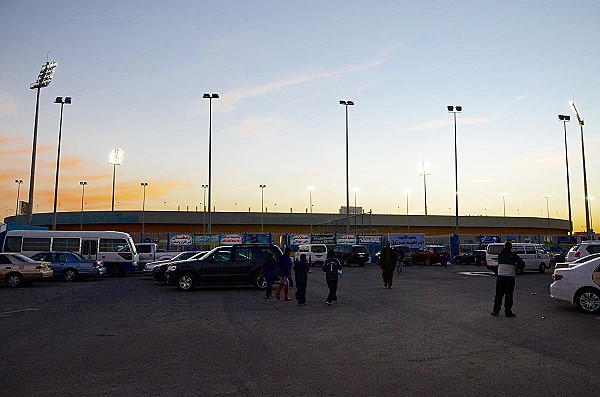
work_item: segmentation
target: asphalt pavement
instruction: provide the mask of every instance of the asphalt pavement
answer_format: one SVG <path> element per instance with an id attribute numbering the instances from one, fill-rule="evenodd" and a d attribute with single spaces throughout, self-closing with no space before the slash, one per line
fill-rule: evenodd
<path id="1" fill-rule="evenodd" d="M 411 266 L 395 276 L 393 289 L 385 289 L 377 266 L 345 268 L 339 287 L 339 301 L 331 307 L 325 304 L 327 293 L 324 272 L 315 267 L 309 277 L 307 305 L 263 299 L 264 293 L 247 286 L 204 286 L 187 293 L 156 283 L 141 274 L 115 278 L 88 279 L 71 283 L 60 281 L 39 282 L 28 288 L 14 290 L 0 285 L 0 374 L 0 396 L 405 396 L 599 396 L 600 316 L 582 314 L 569 304 L 556 302 L 549 297 L 551 274 L 527 273 L 517 277 L 514 308 L 517 318 L 491 317 L 495 278 L 476 266 Z"/>

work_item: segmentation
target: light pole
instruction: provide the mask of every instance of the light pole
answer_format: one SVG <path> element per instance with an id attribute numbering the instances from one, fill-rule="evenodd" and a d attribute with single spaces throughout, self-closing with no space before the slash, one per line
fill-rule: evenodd
<path id="1" fill-rule="evenodd" d="M 208 144 L 209 148 L 209 154 L 208 158 L 209 162 L 208 175 L 208 233 L 211 234 L 211 228 L 212 222 L 211 213 L 212 215 L 211 206 L 211 196 L 212 184 L 211 180 L 212 172 L 212 154 L 211 147 L 212 125 L 212 99 L 218 99 L 219 95 L 215 93 L 210 94 L 208 93 L 204 93 L 202 98 L 209 99 L 209 140 Z"/>
<path id="2" fill-rule="evenodd" d="M 57 65 L 57 62 L 47 62 L 42 67 L 36 82 L 30 85 L 30 89 L 37 89 L 36 104 L 33 141 L 32 148 L 32 155 L 29 188 L 28 208 L 27 215 L 27 224 L 32 225 L 32 216 L 34 200 L 35 167 L 36 165 L 37 137 L 39 112 L 39 101 L 41 88 L 47 87 L 50 83 Z"/>
<path id="3" fill-rule="evenodd" d="M 143 196 L 142 215 L 142 242 L 145 229 L 145 208 L 146 192 L 146 188 L 148 185 L 148 183 L 142 181 L 141 186 L 143 189 Z"/>
<path id="4" fill-rule="evenodd" d="M 314 189 L 313 185 L 308 187 L 309 195 L 309 201 L 310 217 L 309 215 L 310 221 L 310 231 L 312 235 L 313 222 L 312 213 L 313 213 L 312 202 L 312 192 Z"/>
<path id="5" fill-rule="evenodd" d="M 549 236 L 551 234 L 550 227 L 549 209 L 549 199 L 551 196 L 552 195 L 547 195 L 545 196 L 546 200 L 547 212 L 547 218 L 548 232 Z"/>
<path id="6" fill-rule="evenodd" d="M 509 194 L 505 193 L 502 193 L 503 205 L 503 214 L 504 226 L 505 236 L 507 233 L 506 214 L 506 196 Z"/>
<path id="7" fill-rule="evenodd" d="M 346 217 L 347 223 L 346 228 L 346 232 L 349 233 L 350 228 L 349 205 L 349 167 L 348 146 L 349 148 L 348 141 L 348 106 L 353 106 L 355 102 L 351 101 L 341 100 L 340 99 L 339 104 L 345 106 L 346 136 Z"/>
<path id="8" fill-rule="evenodd" d="M 18 214 L 18 210 L 20 194 L 20 187 L 23 182 L 23 180 L 17 179 L 15 179 L 15 183 L 17 183 L 18 184 L 17 195 L 15 212 L 15 216 L 19 215 Z"/>
<path id="9" fill-rule="evenodd" d="M 462 112 L 462 106 L 447 106 L 448 112 L 453 113 L 454 125 L 454 144 L 455 164 L 455 230 L 456 238 L 454 250 L 453 255 L 458 254 L 458 249 L 460 245 L 459 232 L 459 206 L 458 177 L 457 154 L 457 126 L 456 113 Z"/>
<path id="10" fill-rule="evenodd" d="M 357 233 L 357 214 L 358 216 L 357 209 L 357 192 L 359 192 L 359 188 L 356 187 L 351 190 L 354 192 L 354 211 L 353 211 L 355 222 L 355 233 Z"/>
<path id="11" fill-rule="evenodd" d="M 53 230 L 56 230 L 57 216 L 57 196 L 58 192 L 59 170 L 60 158 L 61 146 L 62 128 L 63 114 L 64 104 L 71 104 L 71 97 L 56 97 L 54 103 L 61 104 L 60 116 L 59 129 L 58 141 L 57 158 L 56 166 L 55 185 L 54 191 L 53 214 Z"/>
<path id="12" fill-rule="evenodd" d="M 113 148 L 109 156 L 109 164 L 113 165 L 112 191 L 111 211 L 114 211 L 115 193 L 115 189 L 116 167 L 118 165 L 122 165 L 124 156 L 124 151 L 120 148 Z"/>
<path id="13" fill-rule="evenodd" d="M 574 101 L 571 101 L 570 103 L 572 110 L 575 115 L 579 125 L 580 125 L 581 140 L 582 150 L 583 174 L 584 190 L 585 203 L 586 221 L 586 236 L 589 241 L 591 237 L 590 216 L 587 184 L 586 163 L 585 158 L 584 135 L 583 130 L 584 120 L 580 116 L 576 108 Z"/>
<path id="14" fill-rule="evenodd" d="M 564 130 L 565 157 L 566 171 L 567 191 L 568 205 L 569 227 L 569 235 L 572 235 L 572 219 L 571 198 L 570 184 L 569 171 L 568 155 L 567 142 L 567 136 L 566 123 L 570 121 L 570 115 L 558 115 L 559 120 L 563 122 Z"/>
<path id="15" fill-rule="evenodd" d="M 427 193 L 426 176 L 431 174 L 430 173 L 431 166 L 429 162 L 423 160 L 418 163 L 418 171 L 420 176 L 423 176 L 424 195 L 424 199 L 425 215 L 428 215 L 427 200 Z"/>
<path id="16" fill-rule="evenodd" d="M 84 200 L 85 186 L 87 185 L 87 181 L 81 181 L 79 182 L 82 188 L 81 210 L 80 221 L 80 230 L 82 230 L 83 220 L 84 204 Z"/>
<path id="17" fill-rule="evenodd" d="M 261 190 L 261 233 L 263 232 L 264 222 L 264 189 L 268 186 L 261 184 L 260 183 L 259 187 Z"/>
<path id="18" fill-rule="evenodd" d="M 410 232 L 410 225 L 409 221 L 410 221 L 408 216 L 409 214 L 409 196 L 412 192 L 413 191 L 409 189 L 405 189 L 404 192 L 406 196 L 406 206 L 407 224 L 407 232 Z"/>
<path id="19" fill-rule="evenodd" d="M 206 189 L 210 186 L 207 184 L 203 184 L 202 187 L 204 192 L 203 197 L 203 234 L 206 234 Z"/>
<path id="20" fill-rule="evenodd" d="M 593 223 L 592 206 L 592 201 L 596 198 L 593 196 L 589 196 L 588 200 L 591 202 L 589 202 L 590 218 L 590 226 L 592 233 L 593 231 Z"/>

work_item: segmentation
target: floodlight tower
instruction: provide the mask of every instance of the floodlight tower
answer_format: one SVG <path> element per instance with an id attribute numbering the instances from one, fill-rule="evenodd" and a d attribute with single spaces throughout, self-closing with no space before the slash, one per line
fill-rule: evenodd
<path id="1" fill-rule="evenodd" d="M 37 91 L 36 105 L 33 140 L 32 151 L 31 170 L 30 174 L 29 191 L 28 203 L 27 222 L 30 226 L 32 223 L 32 213 L 34 197 L 35 169 L 37 144 L 37 136 L 39 113 L 39 101 L 41 88 L 47 87 L 51 82 L 57 63 L 53 61 L 51 62 L 47 62 L 42 67 L 36 82 L 30 85 L 30 89 L 36 89 Z"/>
<path id="2" fill-rule="evenodd" d="M 62 125 L 64 104 L 71 104 L 71 97 L 56 97 L 54 103 L 61 104 L 58 141 L 57 158 L 56 168 L 55 185 L 54 193 L 53 214 L 53 230 L 56 230 L 57 216 L 57 197 L 58 191 L 59 169 L 61 147 Z"/>
<path id="3" fill-rule="evenodd" d="M 113 165 L 112 193 L 111 211 L 114 211 L 115 193 L 115 183 L 116 169 L 116 165 L 122 165 L 124 157 L 124 153 L 123 149 L 119 148 L 113 148 L 109 156 L 109 164 Z"/>
<path id="4" fill-rule="evenodd" d="M 569 235 L 572 235 L 572 217 L 571 198 L 570 183 L 569 172 L 568 153 L 567 140 L 567 136 L 566 123 L 570 121 L 570 115 L 558 115 L 559 121 L 563 122 L 564 130 L 565 155 L 567 191 L 568 206 L 569 226 Z"/>
<path id="5" fill-rule="evenodd" d="M 346 229 L 346 233 L 349 234 L 350 228 L 350 223 L 349 200 L 349 168 L 348 145 L 348 106 L 354 106 L 354 101 L 340 100 L 338 104 L 345 106 L 345 111 L 346 119 L 345 117 L 346 135 L 346 194 L 346 222 L 347 220 Z"/>
<path id="6" fill-rule="evenodd" d="M 592 239 L 591 238 L 590 216 L 589 207 L 589 199 L 588 195 L 587 182 L 586 165 L 585 156 L 584 137 L 583 130 L 584 120 L 580 116 L 576 108 L 574 101 L 571 101 L 570 104 L 572 110 L 575 115 L 579 125 L 580 125 L 581 139 L 582 151 L 583 173 L 584 190 L 585 202 L 586 224 L 586 235 L 588 240 Z"/>
<path id="7" fill-rule="evenodd" d="M 209 99 L 209 149 L 208 158 L 209 162 L 208 177 L 208 234 L 211 234 L 212 219 L 211 216 L 212 212 L 211 205 L 211 197 L 212 183 L 211 179 L 212 173 L 212 155 L 211 146 L 212 124 L 212 99 L 218 99 L 219 95 L 215 93 L 204 93 L 203 96 L 204 99 Z"/>

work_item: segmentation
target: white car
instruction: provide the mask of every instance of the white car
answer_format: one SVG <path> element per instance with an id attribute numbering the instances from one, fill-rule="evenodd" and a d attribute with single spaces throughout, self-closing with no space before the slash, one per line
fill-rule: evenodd
<path id="1" fill-rule="evenodd" d="M 144 266 L 143 273 L 151 277 L 154 267 L 159 264 L 174 261 L 185 260 L 190 259 L 194 259 L 200 257 L 208 251 L 184 251 L 171 258 L 167 259 L 148 263 Z"/>
<path id="2" fill-rule="evenodd" d="M 572 247 L 568 252 L 566 258 L 566 262 L 571 262 L 583 257 L 596 253 L 600 253 L 600 241 L 595 240 L 591 241 L 583 242 L 579 244 Z"/>
<path id="3" fill-rule="evenodd" d="M 571 303 L 584 312 L 589 313 L 600 313 L 600 253 L 586 256 L 570 264 L 568 268 L 559 268 L 554 270 L 553 278 L 554 280 L 550 287 L 550 296 L 555 299 Z"/>

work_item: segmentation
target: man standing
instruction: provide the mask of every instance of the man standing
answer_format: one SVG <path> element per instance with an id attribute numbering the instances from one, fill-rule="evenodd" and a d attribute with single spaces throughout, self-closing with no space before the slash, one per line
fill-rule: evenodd
<path id="1" fill-rule="evenodd" d="M 337 291 L 339 275 L 338 271 L 342 270 L 342 267 L 340 263 L 334 256 L 333 250 L 329 250 L 327 254 L 327 258 L 322 266 L 322 270 L 326 273 L 326 282 L 329 289 L 329 293 L 325 304 L 331 305 L 338 300 L 337 297 Z"/>
<path id="2" fill-rule="evenodd" d="M 382 275 L 384 283 L 384 287 L 391 289 L 392 287 L 394 270 L 396 265 L 397 257 L 396 252 L 390 247 L 390 243 L 388 240 L 385 247 L 381 250 L 379 258 L 379 265 L 382 270 Z"/>
<path id="3" fill-rule="evenodd" d="M 294 266 L 296 287 L 297 288 L 296 295 L 296 299 L 299 305 L 306 305 L 306 294 L 308 278 L 307 274 L 308 274 L 310 270 L 310 266 L 307 261 L 306 254 L 300 254 L 300 261 L 295 262 Z"/>
<path id="4" fill-rule="evenodd" d="M 512 244 L 507 241 L 498 255 L 498 267 L 495 298 L 492 316 L 498 316 L 502 306 L 502 301 L 504 297 L 505 317 L 517 317 L 512 311 L 513 301 L 513 296 L 515 285 L 516 267 L 525 263 L 523 261 L 519 256 L 512 252 Z"/>
<path id="5" fill-rule="evenodd" d="M 275 295 L 277 300 L 280 300 L 280 294 L 282 289 L 284 292 L 284 301 L 289 301 L 290 299 L 288 295 L 289 289 L 289 282 L 291 278 L 292 262 L 290 257 L 291 255 L 291 250 L 289 247 L 285 247 L 284 255 L 278 259 L 276 268 L 276 272 L 279 277 L 279 285 L 276 291 Z"/>

